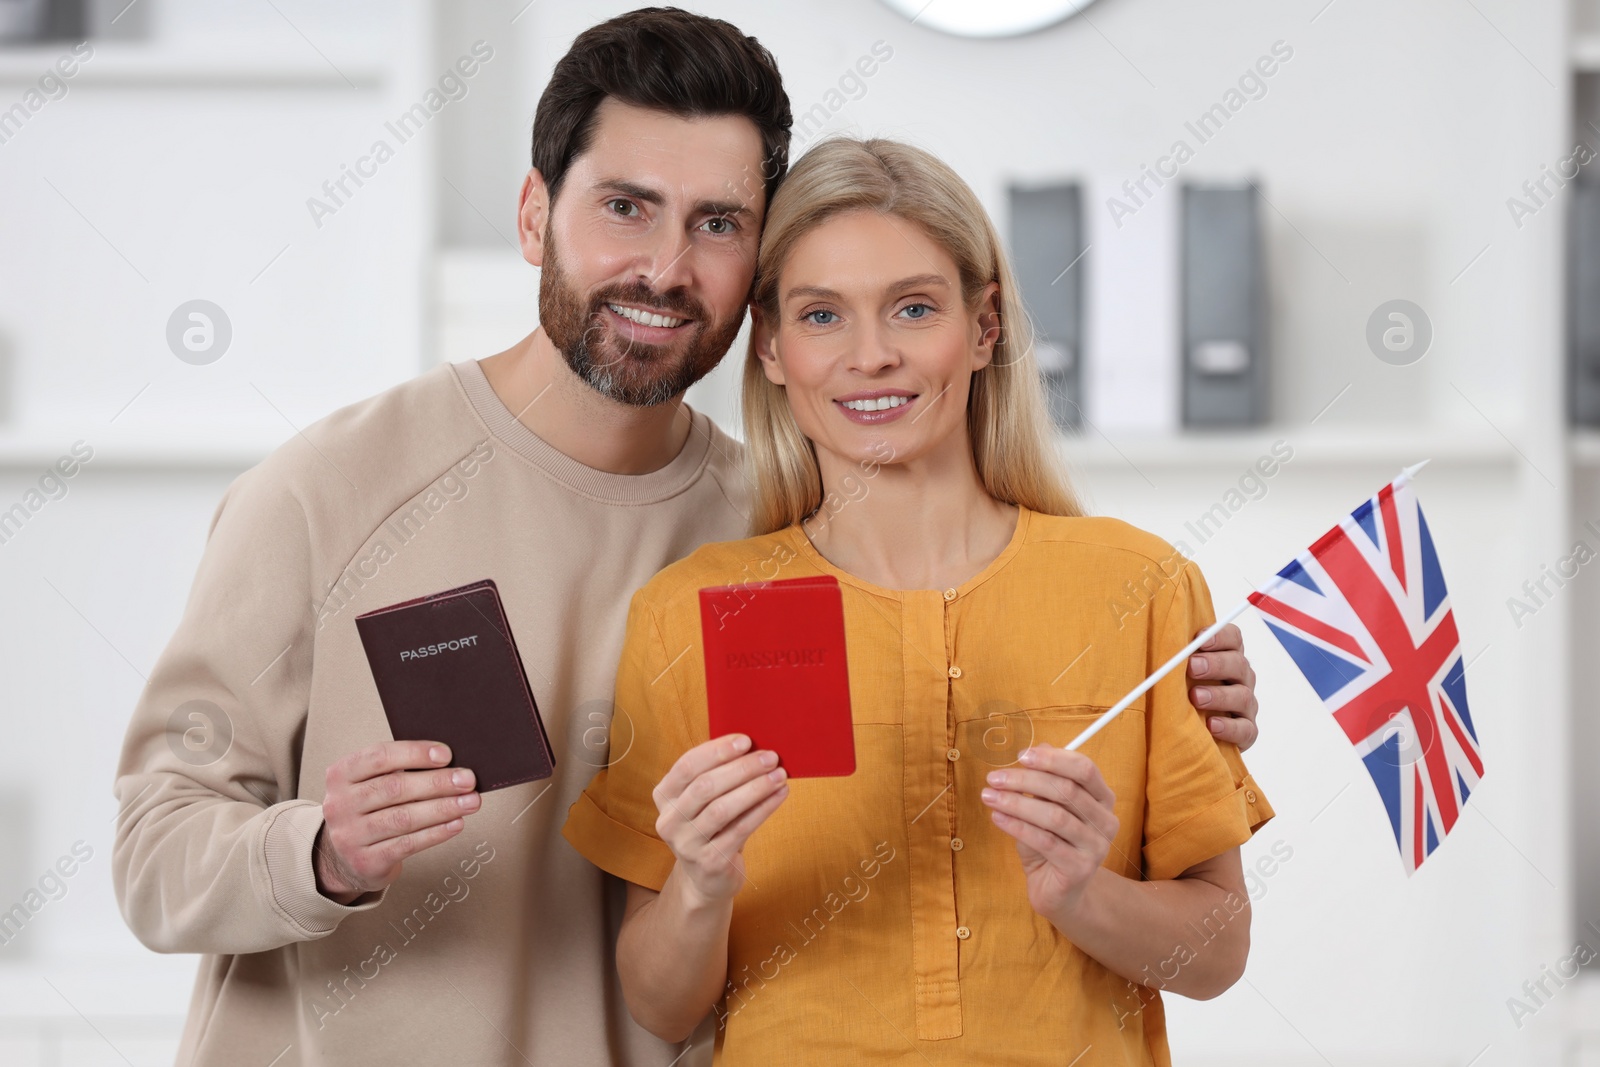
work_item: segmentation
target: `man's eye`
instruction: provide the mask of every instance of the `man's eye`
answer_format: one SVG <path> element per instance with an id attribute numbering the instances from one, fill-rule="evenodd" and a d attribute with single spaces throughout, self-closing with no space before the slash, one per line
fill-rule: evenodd
<path id="1" fill-rule="evenodd" d="M 611 209 L 620 215 L 629 216 L 637 212 L 637 206 L 628 200 L 619 198 L 608 202 Z"/>
<path id="2" fill-rule="evenodd" d="M 830 325 L 839 318 L 834 312 L 824 309 L 818 309 L 806 313 L 802 316 L 803 320 L 819 326 Z"/>
<path id="3" fill-rule="evenodd" d="M 726 217 L 715 217 L 707 220 L 704 224 L 712 234 L 725 235 L 733 232 L 736 228 L 732 220 Z"/>
<path id="4" fill-rule="evenodd" d="M 901 313 L 907 317 L 914 320 L 923 318 L 932 313 L 932 308 L 927 304 L 914 303 L 901 309 Z"/>

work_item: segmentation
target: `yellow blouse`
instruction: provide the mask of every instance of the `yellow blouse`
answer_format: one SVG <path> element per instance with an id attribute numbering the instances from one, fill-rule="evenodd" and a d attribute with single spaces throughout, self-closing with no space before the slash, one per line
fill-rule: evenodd
<path id="1" fill-rule="evenodd" d="M 1042 1064 L 1078 1066 L 1169 1063 L 1160 998 L 1103 968 L 1031 909 L 1013 840 L 993 825 L 979 796 L 987 773 L 1035 742 L 1063 746 L 1216 617 L 1200 570 L 1160 539 L 1115 518 L 1049 516 L 1022 508 L 1007 548 L 981 573 L 952 590 L 889 590 L 864 582 L 826 561 L 798 526 L 743 541 L 708 545 L 661 572 L 633 597 L 616 688 L 611 760 L 570 810 L 563 835 L 594 864 L 630 882 L 659 891 L 675 861 L 655 832 L 654 787 L 683 752 L 709 738 L 697 590 L 707 586 L 829 573 L 842 584 L 857 766 L 850 778 L 791 779 L 789 798 L 745 846 L 747 884 L 735 900 L 729 943 L 729 985 L 717 1010 L 717 1062 L 724 1064 Z M 1217 745 L 1188 699 L 1185 672 L 1180 666 L 1084 746 L 1114 792 L 1120 827 L 1104 866 L 1129 878 L 1168 879 L 1243 842 L 1273 814 L 1231 744 Z"/>

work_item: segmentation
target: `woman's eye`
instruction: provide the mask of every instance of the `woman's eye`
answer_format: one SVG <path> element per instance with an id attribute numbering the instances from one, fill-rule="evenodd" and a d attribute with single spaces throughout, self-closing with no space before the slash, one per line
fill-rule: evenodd
<path id="1" fill-rule="evenodd" d="M 901 309 L 901 313 L 907 317 L 914 320 L 923 318 L 932 313 L 932 308 L 925 304 L 911 304 Z"/>
<path id="2" fill-rule="evenodd" d="M 802 319 L 815 325 L 823 326 L 831 324 L 839 318 L 831 311 L 824 309 L 819 309 L 803 314 Z"/>

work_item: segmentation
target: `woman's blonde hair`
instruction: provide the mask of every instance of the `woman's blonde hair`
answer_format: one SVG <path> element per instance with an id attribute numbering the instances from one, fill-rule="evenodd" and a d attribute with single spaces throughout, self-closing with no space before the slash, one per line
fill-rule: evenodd
<path id="1" fill-rule="evenodd" d="M 1076 516 L 1084 513 L 1057 457 L 1029 323 L 1014 275 L 990 219 L 970 187 L 947 165 L 925 150 L 889 140 L 839 137 L 818 144 L 796 163 L 772 200 L 763 234 L 752 301 L 770 325 L 778 322 L 779 274 L 798 240 L 831 218 L 850 211 L 873 211 L 915 223 L 947 251 L 958 267 L 964 301 L 973 310 L 985 285 L 998 281 L 1001 330 L 989 365 L 973 373 L 968 403 L 968 429 L 978 476 L 991 497 L 1047 514 Z M 742 386 L 743 420 L 755 488 L 751 533 L 761 535 L 804 520 L 822 506 L 822 484 L 814 447 L 795 422 L 782 387 L 767 379 L 752 334 Z"/>

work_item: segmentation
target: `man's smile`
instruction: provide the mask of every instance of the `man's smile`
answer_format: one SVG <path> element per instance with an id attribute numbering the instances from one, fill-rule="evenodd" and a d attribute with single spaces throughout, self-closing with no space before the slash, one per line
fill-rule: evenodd
<path id="1" fill-rule="evenodd" d="M 629 321 L 643 326 L 661 328 L 675 328 L 690 320 L 670 316 L 646 309 L 615 303 L 607 303 L 606 307 L 615 314 Z"/>

